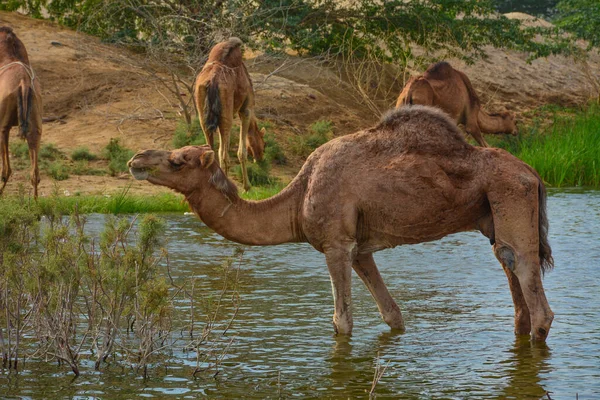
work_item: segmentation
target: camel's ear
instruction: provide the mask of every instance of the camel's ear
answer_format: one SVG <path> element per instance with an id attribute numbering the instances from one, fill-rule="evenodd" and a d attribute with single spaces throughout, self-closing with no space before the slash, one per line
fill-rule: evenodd
<path id="1" fill-rule="evenodd" d="M 214 151 L 210 150 L 205 152 L 204 151 L 200 157 L 201 164 L 203 168 L 208 168 L 213 163 L 215 158 Z"/>
<path id="2" fill-rule="evenodd" d="M 259 132 L 260 132 L 260 136 L 263 137 L 264 137 L 264 136 L 266 133 L 266 128 L 264 127 L 262 128 L 261 128 Z"/>

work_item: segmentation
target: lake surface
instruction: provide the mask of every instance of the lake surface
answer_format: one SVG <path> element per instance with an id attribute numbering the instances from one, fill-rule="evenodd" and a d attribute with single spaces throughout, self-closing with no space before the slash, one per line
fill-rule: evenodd
<path id="1" fill-rule="evenodd" d="M 545 293 L 556 316 L 546 344 L 532 344 L 527 340 L 517 340 L 513 333 L 513 308 L 506 278 L 485 237 L 475 232 L 454 235 L 437 242 L 402 247 L 377 253 L 374 257 L 388 287 L 403 311 L 406 327 L 404 334 L 392 334 L 377 312 L 377 307 L 359 278 L 353 275 L 354 329 L 351 339 L 335 337 L 332 326 L 333 299 L 324 256 L 305 243 L 265 247 L 245 247 L 239 278 L 240 310 L 226 335 L 229 346 L 223 356 L 218 376 L 206 375 L 193 379 L 196 353 L 176 349 L 168 365 L 149 369 L 150 378 L 144 379 L 130 370 L 112 367 L 96 373 L 88 364 L 76 380 L 66 368 L 39 362 L 27 362 L 20 374 L 0 374 L 0 395 L 9 398 L 131 398 L 135 396 L 166 398 L 194 398 L 201 396 L 220 398 L 368 398 L 377 364 L 386 368 L 374 391 L 376 398 L 425 399 L 429 398 L 468 399 L 538 399 L 550 391 L 553 399 L 600 399 L 600 191 L 552 191 L 549 198 L 550 239 L 557 268 L 544 278 Z M 209 230 L 192 215 L 167 215 L 169 261 L 175 277 L 197 277 L 196 289 L 216 294 L 220 288 L 221 264 L 232 255 L 237 246 Z M 90 215 L 88 227 L 92 232 L 102 230 L 104 215 Z"/>

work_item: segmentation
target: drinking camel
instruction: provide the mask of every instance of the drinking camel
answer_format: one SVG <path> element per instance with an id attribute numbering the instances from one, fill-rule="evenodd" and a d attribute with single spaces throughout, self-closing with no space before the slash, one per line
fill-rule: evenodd
<path id="1" fill-rule="evenodd" d="M 469 79 L 464 73 L 453 68 L 446 62 L 439 62 L 430 66 L 423 75 L 410 78 L 397 99 L 396 107 L 408 104 L 415 104 L 435 106 L 440 108 L 450 115 L 459 124 L 463 124 L 467 133 L 471 135 L 481 147 L 490 147 L 481 133 L 496 134 L 517 134 L 514 115 L 508 111 L 492 114 L 488 114 L 482 109 L 480 101 Z"/>
<path id="2" fill-rule="evenodd" d="M 324 253 L 333 288 L 334 306 L 333 325 L 338 334 L 350 334 L 353 326 L 351 302 L 351 272 L 353 268 L 370 291 L 385 322 L 393 329 L 405 329 L 400 309 L 389 293 L 374 262 L 373 252 L 400 245 L 433 241 L 456 232 L 478 230 L 490 240 L 495 254 L 507 275 L 515 309 L 515 333 L 530 334 L 534 340 L 546 340 L 553 318 L 542 285 L 541 274 L 554 265 L 547 238 L 546 197 L 545 188 L 537 173 L 528 165 L 501 149 L 475 147 L 468 144 L 454 122 L 438 108 L 408 105 L 389 113 L 373 128 L 337 138 L 321 146 L 312 153 L 291 183 L 277 195 L 264 201 L 245 201 L 239 197 L 237 189 L 214 161 L 214 152 L 207 146 L 189 146 L 174 151 L 146 150 L 138 153 L 127 163 L 134 178 L 171 188 L 183 194 L 192 209 L 206 225 L 229 240 L 248 245 L 273 245 L 289 242 L 308 242 L 317 250 Z"/>
<path id="3" fill-rule="evenodd" d="M 12 127 L 19 125 L 20 136 L 28 142 L 31 167 L 30 180 L 34 190 L 34 197 L 37 198 L 40 179 L 38 164 L 38 157 L 39 145 L 42 132 L 42 109 L 41 88 L 33 70 L 30 65 L 26 48 L 10 27 L 0 27 L 0 135 L 1 181 L 0 194 L 2 193 L 12 173 L 9 158 L 9 134 Z"/>
<path id="4" fill-rule="evenodd" d="M 247 153 L 250 152 L 255 160 L 262 160 L 265 145 L 263 137 L 265 130 L 259 130 L 254 113 L 254 94 L 251 78 L 243 62 L 241 47 L 242 41 L 238 38 L 233 37 L 228 40 L 215 45 L 210 52 L 206 63 L 196 79 L 194 90 L 194 98 L 200 122 L 208 144 L 214 150 L 214 135 L 218 128 L 219 134 L 219 164 L 227 176 L 229 168 L 229 138 L 235 112 L 239 115 L 241 122 L 239 144 L 237 155 L 240 163 L 242 173 L 244 190 L 249 190 L 250 186 L 246 169 Z"/>

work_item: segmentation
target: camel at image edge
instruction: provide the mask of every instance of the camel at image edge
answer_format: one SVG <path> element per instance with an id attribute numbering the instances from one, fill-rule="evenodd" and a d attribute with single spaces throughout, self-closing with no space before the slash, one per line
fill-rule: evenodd
<path id="1" fill-rule="evenodd" d="M 389 293 L 374 262 L 373 252 L 400 245 L 433 241 L 456 232 L 478 230 L 491 240 L 495 254 L 507 275 L 515 309 L 515 333 L 521 335 L 530 333 L 533 340 L 546 340 L 553 318 L 542 285 L 542 273 L 554 266 L 547 238 L 546 198 L 544 185 L 533 169 L 504 150 L 475 147 L 468 144 L 454 122 L 439 109 L 421 106 L 406 106 L 389 113 L 373 128 L 337 138 L 316 149 L 309 157 L 294 180 L 278 195 L 264 201 L 246 201 L 240 198 L 236 187 L 225 175 L 214 160 L 214 152 L 207 146 L 189 146 L 174 151 L 148 150 L 137 153 L 129 162 L 130 172 L 135 178 L 171 188 L 183 194 L 192 209 L 206 225 L 229 240 L 247 245 L 272 245 L 290 242 L 307 242 L 324 254 L 332 283 L 334 302 L 333 325 L 338 334 L 350 334 L 353 326 L 351 302 L 351 273 L 353 269 L 370 291 L 385 322 L 393 329 L 404 330 L 404 323 L 400 309 Z"/>
<path id="2" fill-rule="evenodd" d="M 31 166 L 30 180 L 34 191 L 34 197 L 37 198 L 40 179 L 38 164 L 38 156 L 40 139 L 42 134 L 42 109 L 41 88 L 32 68 L 24 45 L 10 27 L 0 27 L 0 137 L 1 181 L 0 194 L 2 193 L 12 173 L 9 156 L 9 135 L 12 126 L 19 126 L 20 136 L 27 141 Z"/>
<path id="3" fill-rule="evenodd" d="M 263 138 L 265 133 L 264 128 L 259 131 L 254 112 L 254 94 L 251 78 L 243 62 L 241 46 L 243 42 L 238 38 L 233 37 L 216 45 L 211 50 L 207 61 L 197 77 L 194 86 L 194 99 L 199 119 L 208 145 L 214 150 L 214 135 L 218 128 L 219 136 L 219 164 L 227 176 L 229 172 L 229 139 L 235 112 L 239 115 L 241 121 L 239 143 L 237 154 L 241 167 L 243 186 L 246 191 L 250 188 L 246 165 L 247 153 L 251 153 L 254 159 L 259 161 L 263 158 L 265 143 Z"/>
<path id="4" fill-rule="evenodd" d="M 481 147 L 490 147 L 481 133 L 496 134 L 508 134 L 517 135 L 517 130 L 514 115 L 508 111 L 492 114 L 488 114 L 482 109 L 480 100 L 466 74 L 453 68 L 446 62 L 439 62 L 429 66 L 423 75 L 410 78 L 397 99 L 396 108 L 409 104 L 419 104 L 439 107 L 453 118 L 457 124 L 463 124 L 467 133 L 471 135 Z"/>

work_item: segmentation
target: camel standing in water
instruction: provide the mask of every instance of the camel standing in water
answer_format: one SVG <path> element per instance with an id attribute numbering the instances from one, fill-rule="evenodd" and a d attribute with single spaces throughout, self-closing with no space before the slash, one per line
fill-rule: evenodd
<path id="1" fill-rule="evenodd" d="M 466 130 L 477 142 L 480 146 L 489 147 L 481 132 L 492 134 L 517 134 L 514 116 L 511 112 L 504 112 L 493 114 L 489 114 L 482 110 L 480 101 L 469 79 L 464 73 L 453 68 L 446 62 L 439 62 L 430 66 L 423 75 L 411 78 L 405 86 L 397 99 L 396 108 L 408 104 L 416 104 L 436 106 L 448 113 L 458 124 L 463 124 Z"/>
<path id="2" fill-rule="evenodd" d="M 195 80 L 194 97 L 200 122 L 208 144 L 214 150 L 214 134 L 218 127 L 219 133 L 219 162 L 222 169 L 228 174 L 229 164 L 229 138 L 235 112 L 239 115 L 241 122 L 239 144 L 237 153 L 242 172 L 244 189 L 249 191 L 250 185 L 246 169 L 247 154 L 249 150 L 255 160 L 262 160 L 265 145 L 263 137 L 265 130 L 259 130 L 254 113 L 254 95 L 251 78 L 243 62 L 241 47 L 242 41 L 238 38 L 233 37 L 228 40 L 215 45 L 209 54 L 209 59 Z"/>
<path id="3" fill-rule="evenodd" d="M 385 322 L 393 329 L 405 329 L 400 309 L 389 293 L 374 262 L 372 252 L 401 245 L 433 241 L 456 232 L 478 230 L 488 238 L 507 276 L 515 308 L 515 333 L 530 334 L 534 340 L 546 340 L 553 318 L 542 285 L 541 274 L 554 265 L 547 238 L 546 197 L 545 188 L 537 173 L 528 165 L 501 149 L 474 147 L 467 143 L 454 122 L 438 108 L 420 106 L 398 108 L 386 116 L 373 128 L 332 140 L 314 151 L 291 183 L 279 194 L 267 200 L 255 202 L 241 199 L 234 184 L 226 178 L 214 160 L 214 152 L 207 146 L 189 146 L 175 151 L 147 150 L 138 153 L 127 163 L 134 178 L 171 188 L 183 194 L 193 210 L 206 225 L 229 240 L 248 245 L 272 245 L 289 242 L 307 242 L 325 255 L 332 283 L 334 300 L 333 328 L 340 334 L 350 334 L 353 326 L 351 303 L 351 272 L 353 268 L 370 291 Z"/>
<path id="4" fill-rule="evenodd" d="M 20 137 L 27 140 L 31 165 L 30 179 L 34 189 L 34 198 L 38 197 L 38 185 L 40 180 L 38 164 L 38 158 L 39 144 L 42 132 L 42 109 L 41 88 L 32 68 L 31 68 L 25 47 L 10 27 L 0 27 L 0 156 L 2 164 L 1 169 L 1 180 L 0 195 L 4 189 L 12 173 L 9 158 L 9 135 L 11 127 L 19 125 Z"/>

